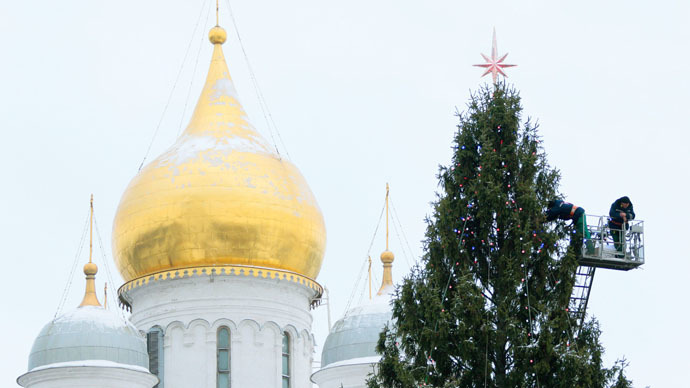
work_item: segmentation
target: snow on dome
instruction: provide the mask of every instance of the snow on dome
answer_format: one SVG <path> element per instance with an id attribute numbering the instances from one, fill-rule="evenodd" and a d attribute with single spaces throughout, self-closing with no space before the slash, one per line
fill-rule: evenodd
<path id="1" fill-rule="evenodd" d="M 112 368 L 123 368 L 132 370 L 140 372 L 149 373 L 149 369 L 139 366 L 135 365 L 121 364 L 116 362 L 104 360 L 82 360 L 78 361 L 74 361 L 64 362 L 49 364 L 34 368 L 30 372 L 35 372 L 41 370 L 53 368 L 68 367 L 89 367 Z"/>
<path id="2" fill-rule="evenodd" d="M 64 314 L 45 325 L 34 342 L 29 358 L 28 371 L 47 365 L 77 361 L 94 360 L 102 360 L 127 365 L 133 365 L 148 369 L 148 357 L 144 338 L 133 325 L 117 313 L 98 306 L 82 306 Z"/>
<path id="3" fill-rule="evenodd" d="M 381 291 L 380 295 L 376 295 L 373 299 L 351 309 L 339 320 L 335 323 L 325 342 L 321 358 L 321 367 L 358 363 L 364 358 L 377 362 L 380 357 L 375 351 L 380 333 L 392 317 L 392 313 L 390 304 L 393 290 L 392 284 Z"/>

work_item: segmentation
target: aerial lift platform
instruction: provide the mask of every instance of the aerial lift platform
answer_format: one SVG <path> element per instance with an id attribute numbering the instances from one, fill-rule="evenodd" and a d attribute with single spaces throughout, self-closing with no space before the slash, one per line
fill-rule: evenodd
<path id="1" fill-rule="evenodd" d="M 618 244 L 614 242 L 611 230 L 608 225 L 608 216 L 602 216 L 586 215 L 588 222 L 596 221 L 587 226 L 591 236 L 589 240 L 584 241 L 579 259 L 579 265 L 576 272 L 575 284 L 571 295 L 569 311 L 571 315 L 576 321 L 577 327 L 581 327 L 584 321 L 594 276 L 596 269 L 599 268 L 626 271 L 637 268 L 645 263 L 644 248 L 644 221 L 640 220 L 628 221 L 628 230 L 621 230 L 621 238 Z"/>

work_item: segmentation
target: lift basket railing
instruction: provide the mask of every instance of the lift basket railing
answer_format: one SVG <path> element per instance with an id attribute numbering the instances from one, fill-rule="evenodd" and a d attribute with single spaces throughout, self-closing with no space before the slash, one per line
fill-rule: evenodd
<path id="1" fill-rule="evenodd" d="M 645 263 L 644 252 L 644 220 L 631 220 L 619 228 L 609 224 L 609 216 L 586 215 L 587 226 L 585 225 L 589 232 L 589 238 L 585 238 L 583 242 L 580 264 L 593 267 L 626 270 L 636 268 Z M 587 236 L 586 232 L 582 230 L 583 236 Z"/>

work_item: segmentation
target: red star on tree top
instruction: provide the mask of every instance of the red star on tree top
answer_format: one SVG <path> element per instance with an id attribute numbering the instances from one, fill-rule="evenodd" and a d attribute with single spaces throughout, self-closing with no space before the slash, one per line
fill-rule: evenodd
<path id="1" fill-rule="evenodd" d="M 507 78 L 507 76 L 502 69 L 506 67 L 513 67 L 517 65 L 503 63 L 508 54 L 507 53 L 499 58 L 497 54 L 496 33 L 494 27 L 493 34 L 493 38 L 492 49 L 490 58 L 483 54 L 481 54 L 487 63 L 483 64 L 476 64 L 472 66 L 487 68 L 487 69 L 482 75 L 482 77 L 490 73 L 492 74 L 493 82 L 495 85 L 497 82 L 498 73 Z"/>

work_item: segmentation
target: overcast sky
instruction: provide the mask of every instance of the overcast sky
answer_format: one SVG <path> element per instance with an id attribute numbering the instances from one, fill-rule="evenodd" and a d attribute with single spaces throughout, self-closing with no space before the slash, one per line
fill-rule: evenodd
<path id="1" fill-rule="evenodd" d="M 689 380 L 688 303 L 690 260 L 685 245 L 688 182 L 688 117 L 690 85 L 688 81 L 689 2 L 580 1 L 567 3 L 550 1 L 308 1 L 233 0 L 232 6 L 246 52 L 284 144 L 277 145 L 300 168 L 322 208 L 328 231 L 327 253 L 318 281 L 330 289 L 333 321 L 341 317 L 371 242 L 389 181 L 393 201 L 412 253 L 391 230 L 391 248 L 396 254 L 394 276 L 398 281 L 420 255 L 426 217 L 437 188 L 436 169 L 450 160 L 456 108 L 464 111 L 470 92 L 491 79 L 481 77 L 481 53 L 490 54 L 492 27 L 497 29 L 499 55 L 508 52 L 509 80 L 521 91 L 525 115 L 538 119 L 549 161 L 562 172 L 562 193 L 592 214 L 605 214 L 613 199 L 630 195 L 639 219 L 645 219 L 646 265 L 632 272 L 597 270 L 588 311 L 601 321 L 607 364 L 623 356 L 631 363 L 627 373 L 637 387 L 678 387 Z M 197 98 L 210 61 L 211 46 L 206 37 L 214 20 L 207 0 L 39 1 L 0 2 L 0 111 L 2 186 L 0 193 L 0 240 L 5 268 L 1 286 L 3 305 L 0 386 L 14 386 L 16 377 L 25 372 L 32 341 L 57 310 L 78 247 L 91 193 L 95 195 L 96 215 L 105 250 L 96 243 L 99 289 L 106 279 L 102 251 L 117 283 L 122 284 L 111 259 L 110 240 L 112 221 L 122 193 L 142 162 L 174 84 L 175 90 L 149 154 L 149 162 L 171 145 L 188 119 Z M 225 1 L 221 0 L 221 23 L 228 32 L 225 54 L 242 101 L 257 129 L 271 140 Z M 318 360 L 327 331 L 326 306 L 313 312 Z M 82 255 L 64 308 L 75 308 L 83 293 Z M 380 282 L 379 254 L 384 248 L 383 233 L 379 233 L 371 252 Z"/>

